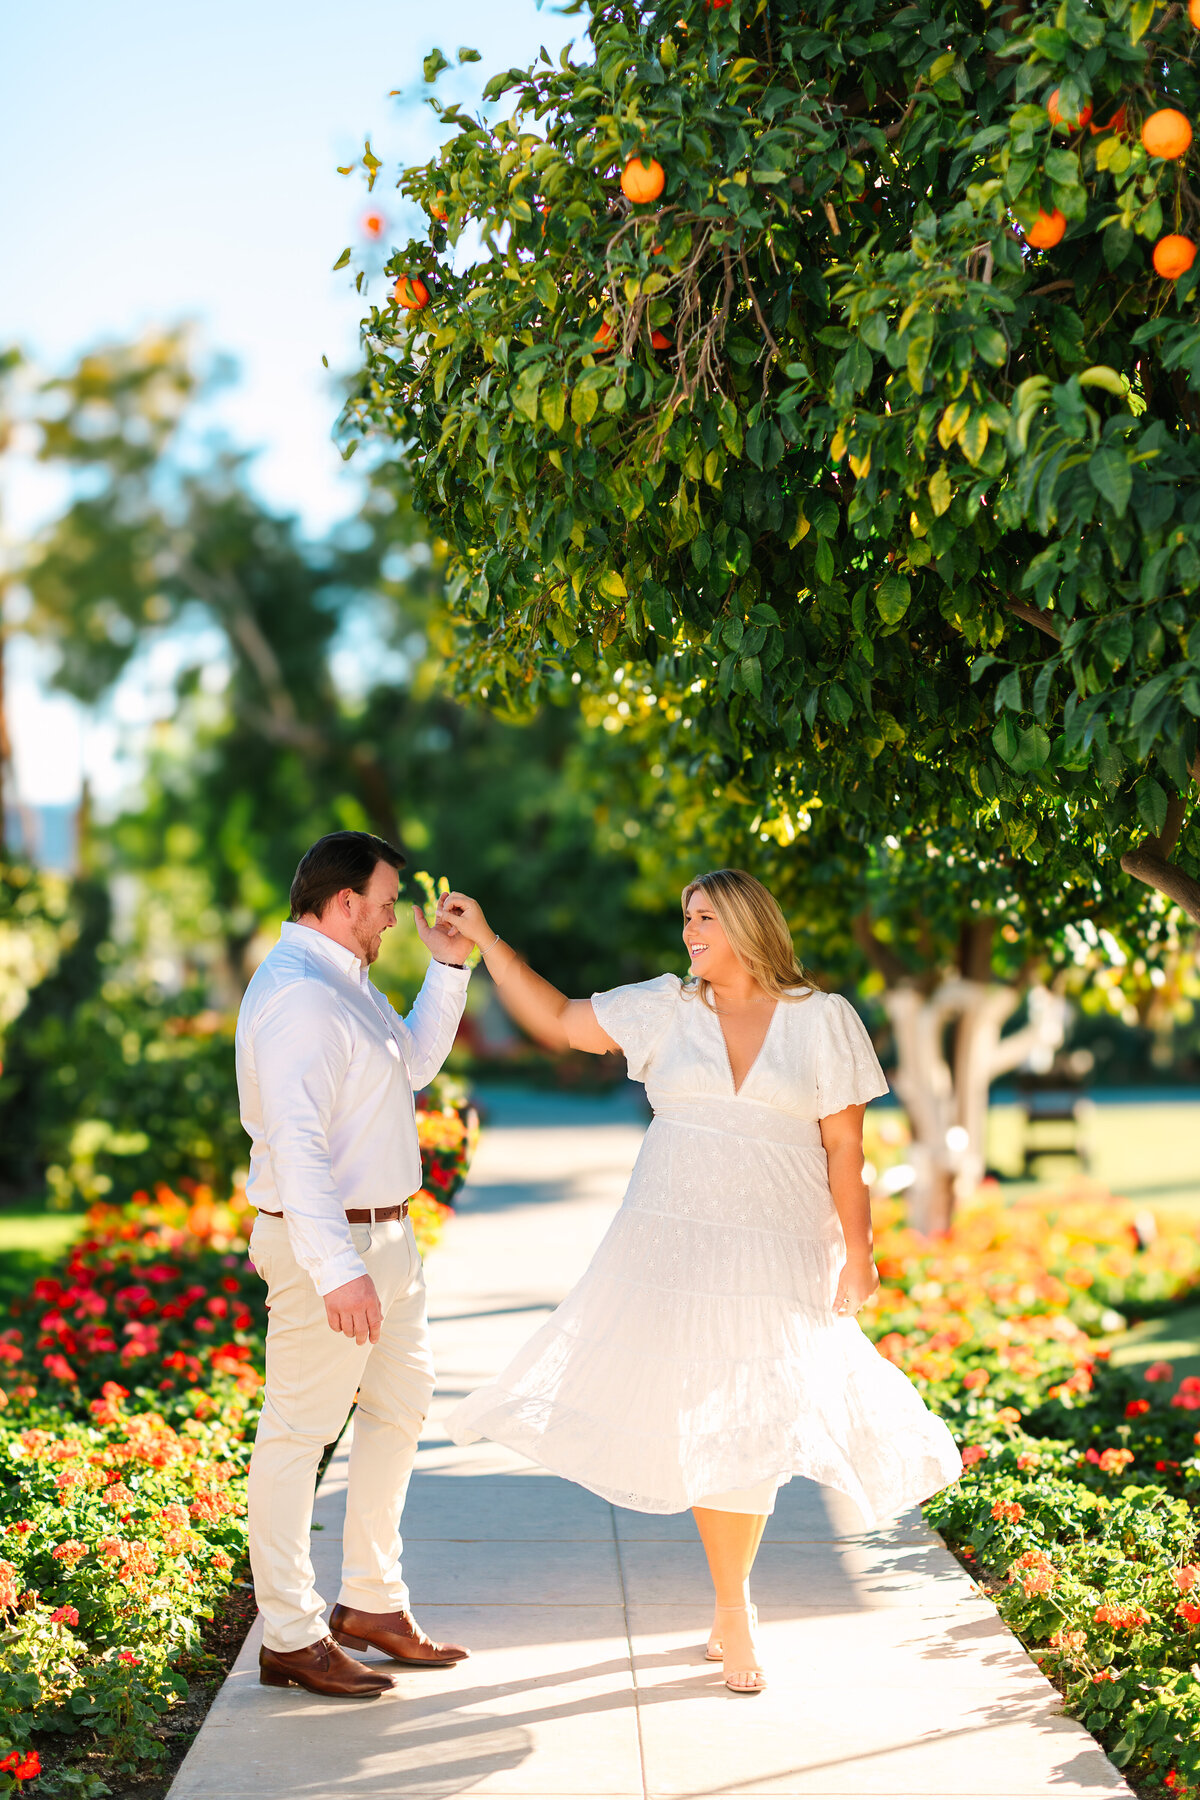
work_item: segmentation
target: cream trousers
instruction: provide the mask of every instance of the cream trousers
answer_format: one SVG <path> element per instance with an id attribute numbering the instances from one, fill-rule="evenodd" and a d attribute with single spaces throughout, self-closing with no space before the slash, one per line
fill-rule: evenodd
<path id="1" fill-rule="evenodd" d="M 252 1232 L 249 1257 L 269 1290 L 265 1396 L 249 1473 L 249 1541 L 254 1584 L 267 1648 L 284 1652 L 299 1650 L 327 1635 L 323 1600 L 317 1592 L 309 1547 L 316 1473 L 324 1448 L 338 1439 L 358 1393 L 349 1466 L 340 1603 L 378 1614 L 408 1608 L 408 1592 L 401 1573 L 400 1520 L 421 1427 L 429 1408 L 434 1385 L 421 1262 L 409 1220 L 351 1227 L 353 1242 L 378 1290 L 384 1320 L 378 1342 L 361 1344 L 329 1329 L 324 1302 L 291 1251 L 285 1221 L 259 1214 Z"/>

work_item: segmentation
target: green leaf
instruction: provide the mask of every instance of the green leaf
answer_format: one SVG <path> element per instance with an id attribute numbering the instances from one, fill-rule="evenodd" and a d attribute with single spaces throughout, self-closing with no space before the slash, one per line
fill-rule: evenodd
<path id="1" fill-rule="evenodd" d="M 1006 362 L 1009 352 L 1008 342 L 1003 333 L 994 328 L 986 327 L 976 331 L 974 335 L 975 346 L 979 355 L 992 366 L 1000 367 Z"/>
<path id="2" fill-rule="evenodd" d="M 1114 510 L 1119 518 L 1124 516 L 1132 491 L 1132 471 L 1125 452 L 1114 445 L 1103 445 L 1092 454 L 1088 462 L 1088 472 L 1093 485 Z"/>
<path id="3" fill-rule="evenodd" d="M 333 266 L 335 272 L 347 266 L 350 260 L 352 252 L 352 248 L 347 246 Z"/>
<path id="4" fill-rule="evenodd" d="M 756 698 L 760 698 L 762 693 L 762 674 L 760 661 L 757 655 L 750 655 L 742 658 L 739 665 L 742 681 L 746 690 Z"/>
<path id="5" fill-rule="evenodd" d="M 542 416 L 547 424 L 556 432 L 560 432 L 565 422 L 566 406 L 566 392 L 562 383 L 556 381 L 542 391 L 540 400 Z"/>
<path id="6" fill-rule="evenodd" d="M 1020 731 L 1016 755 L 1010 761 L 1015 773 L 1026 773 L 1043 767 L 1049 759 L 1050 749 L 1050 737 L 1044 726 L 1036 723 Z"/>
<path id="7" fill-rule="evenodd" d="M 530 365 L 522 371 L 513 390 L 512 401 L 514 410 L 533 424 L 537 422 L 539 390 L 544 366 L 541 362 Z"/>
<path id="8" fill-rule="evenodd" d="M 607 597 L 613 599 L 624 599 L 628 597 L 628 592 L 625 582 L 620 574 L 614 570 L 607 570 L 600 576 L 597 584 L 600 592 Z"/>
<path id="9" fill-rule="evenodd" d="M 1158 0 L 1134 0 L 1130 15 L 1130 29 L 1132 44 L 1136 46 L 1149 27 L 1157 8 Z"/>
<path id="10" fill-rule="evenodd" d="M 876 606 L 883 623 L 890 625 L 897 624 L 904 616 L 911 601 L 911 586 L 907 577 L 900 575 L 888 575 L 880 584 L 876 592 Z"/>
<path id="11" fill-rule="evenodd" d="M 1005 712 L 997 723 L 992 734 L 992 742 L 997 754 L 1006 764 L 1013 765 L 1019 753 L 1020 738 L 1016 724 L 1011 715 Z"/>
<path id="12" fill-rule="evenodd" d="M 594 417 L 599 408 L 599 394 L 595 387 L 586 387 L 577 383 L 571 394 L 570 409 L 571 418 L 576 424 L 585 425 Z"/>
<path id="13" fill-rule="evenodd" d="M 1167 793 L 1153 776 L 1147 776 L 1137 783 L 1135 791 L 1138 815 L 1148 830 L 1156 836 L 1160 835 L 1165 825 L 1167 808 Z"/>
<path id="14" fill-rule="evenodd" d="M 953 487 L 947 470 L 943 467 L 939 467 L 929 481 L 927 490 L 932 508 L 936 517 L 941 517 L 949 508 L 953 499 Z"/>
<path id="15" fill-rule="evenodd" d="M 480 52 L 468 46 L 459 46 L 457 50 L 457 59 L 460 65 L 482 61 Z"/>
<path id="16" fill-rule="evenodd" d="M 451 66 L 439 48 L 435 48 L 423 59 L 423 78 L 426 83 L 434 83 L 441 72 Z"/>
<path id="17" fill-rule="evenodd" d="M 1007 709 L 1019 712 L 1022 706 L 1020 678 L 1019 670 L 1012 669 L 1000 681 L 996 690 L 994 708 L 997 712 Z"/>

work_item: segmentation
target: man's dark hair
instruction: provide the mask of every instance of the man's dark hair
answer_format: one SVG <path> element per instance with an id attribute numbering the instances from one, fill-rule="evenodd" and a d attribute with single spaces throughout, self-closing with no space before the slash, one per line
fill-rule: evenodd
<path id="1" fill-rule="evenodd" d="M 347 887 L 360 894 L 364 893 L 378 864 L 384 862 L 397 869 L 403 868 L 406 860 L 402 852 L 381 838 L 366 832 L 345 830 L 326 835 L 313 844 L 300 860 L 290 890 L 290 917 L 294 922 L 308 913 L 321 918 L 331 899 Z"/>

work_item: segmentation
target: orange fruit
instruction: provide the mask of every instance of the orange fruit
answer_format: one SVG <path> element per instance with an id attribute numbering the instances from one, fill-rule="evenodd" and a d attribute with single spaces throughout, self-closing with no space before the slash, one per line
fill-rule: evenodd
<path id="1" fill-rule="evenodd" d="M 706 4 L 709 10 L 721 10 L 727 8 L 732 4 L 732 0 L 706 0 Z"/>
<path id="2" fill-rule="evenodd" d="M 443 222 L 448 219 L 448 211 L 438 203 L 447 198 L 445 191 L 438 189 L 435 202 L 430 203 L 429 209 L 432 217 Z"/>
<path id="3" fill-rule="evenodd" d="M 1066 221 L 1062 212 L 1056 209 L 1050 213 L 1039 211 L 1036 221 L 1026 234 L 1027 242 L 1033 247 L 1039 249 L 1053 247 L 1062 240 L 1066 229 Z"/>
<path id="4" fill-rule="evenodd" d="M 1154 247 L 1152 260 L 1156 272 L 1164 279 L 1176 280 L 1191 268 L 1196 258 L 1196 244 L 1184 235 L 1170 234 L 1160 239 Z"/>
<path id="5" fill-rule="evenodd" d="M 1089 123 L 1093 115 L 1093 107 L 1086 103 L 1076 119 L 1065 119 L 1059 107 L 1060 89 L 1056 88 L 1051 94 L 1046 104 L 1047 112 L 1052 126 L 1056 128 L 1061 126 L 1070 131 L 1080 129 Z"/>
<path id="6" fill-rule="evenodd" d="M 1191 123 L 1183 113 L 1173 108 L 1163 108 L 1150 115 L 1143 124 L 1141 135 L 1142 144 L 1151 157 L 1164 160 L 1176 160 L 1185 155 L 1192 141 L 1193 133 Z"/>
<path id="7" fill-rule="evenodd" d="M 408 310 L 421 310 L 429 303 L 429 291 L 423 280 L 418 276 L 402 275 L 397 279 L 393 291 L 395 301 L 402 308 Z"/>
<path id="8" fill-rule="evenodd" d="M 1193 26 L 1200 29 L 1200 0 L 1189 0 L 1189 19 Z"/>
<path id="9" fill-rule="evenodd" d="M 664 350 L 672 348 L 672 340 L 659 329 L 652 331 L 651 340 L 652 347 L 657 350 Z"/>
<path id="10" fill-rule="evenodd" d="M 611 340 L 612 334 L 611 324 L 607 321 L 603 321 L 593 336 L 592 342 L 598 351 L 606 351 L 612 348 Z"/>
<path id="11" fill-rule="evenodd" d="M 363 230 L 370 238 L 379 239 L 386 227 L 386 221 L 382 214 L 371 212 L 364 216 L 362 223 Z"/>
<path id="12" fill-rule="evenodd" d="M 1127 108 L 1124 101 L 1116 110 L 1108 121 L 1102 124 L 1090 123 L 1089 128 L 1091 135 L 1098 135 L 1108 131 L 1112 131 L 1119 135 L 1124 134 L 1127 128 Z M 1194 3 L 1200 6 L 1200 0 L 1193 0 Z"/>
<path id="13" fill-rule="evenodd" d="M 635 205 L 647 204 L 657 200 L 662 193 L 665 181 L 665 173 L 661 164 L 649 156 L 634 156 L 627 161 L 621 177 L 621 188 L 628 199 Z"/>

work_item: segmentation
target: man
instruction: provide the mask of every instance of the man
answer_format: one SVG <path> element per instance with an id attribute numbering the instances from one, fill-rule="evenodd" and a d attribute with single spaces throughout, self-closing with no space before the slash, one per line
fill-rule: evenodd
<path id="1" fill-rule="evenodd" d="M 266 1390 L 249 1475 L 249 1551 L 264 1631 L 259 1680 L 330 1696 L 375 1697 L 394 1685 L 390 1676 L 347 1655 L 340 1646 L 375 1647 L 397 1662 L 451 1665 L 469 1654 L 462 1647 L 433 1644 L 414 1622 L 402 1573 L 399 1524 L 419 1434 L 433 1391 L 423 1275 L 406 1203 L 422 1182 L 413 1095 L 440 1070 L 466 1003 L 468 942 L 450 929 L 430 928 L 414 906 L 415 928 L 433 958 L 408 1019 L 402 1019 L 368 978 L 385 932 L 393 926 L 403 854 L 371 834 L 344 830 L 322 838 L 301 858 L 291 890 L 291 920 L 248 986 L 239 1014 L 236 1047 L 241 1117 L 252 1142 L 248 1195 L 258 1209 L 249 1254 L 268 1287 Z M 309 1552 L 316 1470 L 325 1446 L 337 1439 L 358 1393 L 349 1469 L 341 1591 L 326 1628 Z"/>

